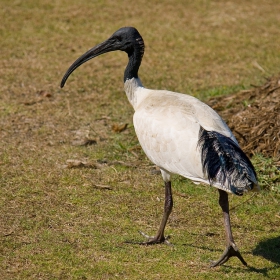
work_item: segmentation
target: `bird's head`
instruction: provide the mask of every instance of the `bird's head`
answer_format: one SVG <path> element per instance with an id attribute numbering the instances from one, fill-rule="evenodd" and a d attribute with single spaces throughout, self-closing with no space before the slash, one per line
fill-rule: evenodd
<path id="1" fill-rule="evenodd" d="M 97 45 L 89 50 L 76 60 L 69 68 L 66 72 L 61 82 L 61 89 L 70 75 L 70 74 L 81 65 L 87 61 L 102 54 L 109 52 L 118 50 L 126 52 L 130 57 L 136 48 L 138 48 L 142 57 L 144 53 L 144 41 L 139 33 L 136 28 L 132 27 L 123 27 L 118 30 L 109 38 L 105 41 Z"/>
<path id="2" fill-rule="evenodd" d="M 143 40 L 141 36 L 137 30 L 133 27 L 123 27 L 116 31 L 116 32 L 107 40 L 112 42 L 112 43 L 116 48 L 116 50 L 119 50 L 127 52 L 128 54 L 132 52 L 134 48 L 134 47 L 142 43 L 143 45 Z"/>

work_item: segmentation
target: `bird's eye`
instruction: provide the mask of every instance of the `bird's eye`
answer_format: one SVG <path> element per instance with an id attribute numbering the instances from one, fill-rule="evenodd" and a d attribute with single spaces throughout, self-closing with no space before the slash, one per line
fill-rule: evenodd
<path id="1" fill-rule="evenodd" d="M 122 40 L 123 39 L 119 36 L 117 36 L 115 37 L 118 42 L 121 42 Z"/>

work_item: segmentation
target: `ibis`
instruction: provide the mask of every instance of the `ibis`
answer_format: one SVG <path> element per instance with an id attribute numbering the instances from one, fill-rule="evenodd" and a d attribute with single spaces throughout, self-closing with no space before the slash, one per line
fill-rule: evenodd
<path id="1" fill-rule="evenodd" d="M 226 235 L 226 249 L 218 260 L 211 263 L 212 268 L 228 261 L 233 256 L 237 257 L 243 264 L 247 265 L 234 241 L 231 228 L 229 211 L 228 192 L 239 196 L 248 191 L 260 191 L 255 170 L 249 159 L 242 150 L 233 134 L 221 117 L 214 110 L 204 103 L 190 95 L 164 90 L 152 90 L 144 87 L 138 75 L 138 71 L 144 54 L 145 47 L 143 38 L 134 27 L 123 27 L 116 31 L 111 37 L 87 51 L 72 64 L 66 72 L 61 82 L 61 89 L 65 84 L 66 80 L 74 70 L 87 61 L 104 53 L 120 50 L 126 52 L 128 56 L 128 63 L 124 72 L 124 89 L 130 103 L 134 109 L 133 122 L 136 134 L 142 148 L 149 159 L 160 169 L 165 185 L 165 198 L 163 215 L 157 234 L 151 237 L 143 234 L 147 238 L 145 242 L 139 243 L 147 245 L 161 243 L 170 243 L 164 233 L 166 224 L 173 207 L 173 201 L 171 187 L 171 174 L 178 174 L 195 182 L 207 184 L 218 189 L 219 195 L 219 204 L 222 210 Z"/>

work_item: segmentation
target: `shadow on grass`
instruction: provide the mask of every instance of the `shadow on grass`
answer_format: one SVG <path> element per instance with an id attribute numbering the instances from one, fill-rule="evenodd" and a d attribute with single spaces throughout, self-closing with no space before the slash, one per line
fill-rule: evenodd
<path id="1" fill-rule="evenodd" d="M 240 267 L 232 267 L 229 262 L 225 264 L 221 265 L 226 269 L 230 269 L 230 271 L 235 271 L 240 272 L 241 267 L 244 271 L 251 272 L 255 272 L 261 274 L 266 277 L 273 271 L 279 269 L 280 265 L 280 236 L 278 237 L 271 238 L 260 242 L 252 252 L 253 253 L 252 254 L 256 256 L 260 256 L 274 263 L 275 265 L 268 267 L 258 268 L 250 265 L 246 266 L 240 265 Z M 213 252 L 221 252 L 224 250 L 210 248 L 205 246 L 197 246 L 193 244 L 188 244 L 184 243 L 183 246 L 187 246 L 200 249 L 207 250 Z M 251 252 L 245 251 L 243 249 L 242 253 L 245 254 L 250 254 Z"/>
<path id="2" fill-rule="evenodd" d="M 272 238 L 266 239 L 260 242 L 252 252 L 253 255 L 260 256 L 278 265 L 280 265 L 280 236 Z M 192 247 L 201 249 L 205 250 L 216 251 L 221 251 L 218 249 L 211 249 L 207 247 L 200 246 L 196 246 L 193 244 L 181 244 L 187 246 L 192 246 Z M 242 251 L 242 253 L 248 253 L 250 252 L 246 252 Z M 214 235 L 211 232 L 211 236 Z"/>
<path id="3" fill-rule="evenodd" d="M 260 256 L 274 263 L 274 266 L 259 268 L 254 267 L 249 265 L 247 267 L 248 271 L 253 272 L 255 272 L 267 277 L 272 271 L 277 270 L 279 269 L 280 265 L 280 236 L 261 241 L 252 252 L 252 254 L 256 256 Z"/>
<path id="4" fill-rule="evenodd" d="M 280 263 L 280 236 L 279 236 L 277 237 L 276 237 L 264 240 L 259 243 L 253 251 L 253 255 L 261 256 L 266 259 L 279 265 Z"/>
<path id="5" fill-rule="evenodd" d="M 254 272 L 260 274 L 261 274 L 265 277 L 269 277 L 269 275 L 274 273 L 274 271 L 278 271 L 279 270 L 279 266 L 280 265 L 276 264 L 274 266 L 259 268 L 254 267 L 250 265 L 246 266 L 242 266 L 244 272 L 246 271 L 250 273 L 250 272 Z M 233 267 L 227 264 L 224 264 L 223 266 L 228 269 L 230 269 L 231 272 L 236 271 L 236 273 L 240 272 L 241 266 L 237 268 L 238 267 Z"/>

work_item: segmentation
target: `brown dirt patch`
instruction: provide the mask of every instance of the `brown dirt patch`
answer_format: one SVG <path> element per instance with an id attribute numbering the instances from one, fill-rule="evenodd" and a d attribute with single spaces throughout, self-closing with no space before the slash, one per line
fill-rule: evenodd
<path id="1" fill-rule="evenodd" d="M 251 156 L 256 153 L 261 153 L 266 156 L 271 157 L 280 158 L 280 79 L 280 75 L 279 75 L 266 79 L 266 84 L 259 86 L 253 86 L 253 89 L 239 91 L 238 93 L 232 94 L 226 97 L 223 96 L 209 99 L 208 104 L 217 111 L 224 119 L 236 137 L 244 151 Z"/>

